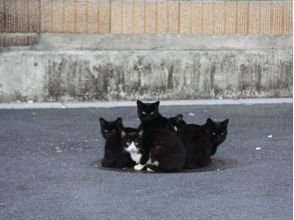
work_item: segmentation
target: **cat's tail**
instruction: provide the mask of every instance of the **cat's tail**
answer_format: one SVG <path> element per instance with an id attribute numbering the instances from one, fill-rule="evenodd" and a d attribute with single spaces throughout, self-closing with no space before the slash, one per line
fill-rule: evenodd
<path id="1" fill-rule="evenodd" d="M 110 168 L 114 168 L 115 166 L 115 162 L 112 160 L 103 159 L 101 162 L 101 165 L 104 167 Z"/>
<path id="2" fill-rule="evenodd" d="M 147 170 L 147 171 L 152 172 L 163 172 L 162 169 L 161 169 L 157 166 L 152 165 L 148 165 L 146 166 Z"/>

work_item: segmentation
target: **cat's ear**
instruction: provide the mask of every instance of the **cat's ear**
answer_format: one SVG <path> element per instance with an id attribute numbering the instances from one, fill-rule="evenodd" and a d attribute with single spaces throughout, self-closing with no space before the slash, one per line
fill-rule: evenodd
<path id="1" fill-rule="evenodd" d="M 213 120 L 210 118 L 208 118 L 206 122 L 207 125 L 211 125 L 214 124 Z"/>
<path id="2" fill-rule="evenodd" d="M 119 117 L 114 121 L 117 123 L 122 123 L 122 119 L 123 118 Z"/>
<path id="3" fill-rule="evenodd" d="M 159 107 L 160 101 L 158 101 L 154 103 L 153 104 L 157 109 Z"/>
<path id="4" fill-rule="evenodd" d="M 115 122 L 117 127 L 120 129 L 122 129 L 123 125 L 122 124 L 122 118 L 120 117 L 118 118 L 117 118 Z"/>
<path id="5" fill-rule="evenodd" d="M 139 109 L 143 107 L 142 106 L 145 104 L 139 100 L 137 100 L 137 106 Z"/>
<path id="6" fill-rule="evenodd" d="M 138 134 L 141 139 L 143 135 L 143 129 L 139 129 Z"/>
<path id="7" fill-rule="evenodd" d="M 208 118 L 205 125 L 206 131 L 208 132 L 213 128 L 215 123 L 214 122 L 211 118 Z"/>
<path id="8" fill-rule="evenodd" d="M 100 123 L 101 127 L 104 127 L 106 125 L 107 121 L 105 119 L 101 118 L 99 118 Z"/>
<path id="9" fill-rule="evenodd" d="M 176 119 L 177 123 L 178 123 L 183 120 L 183 115 L 182 114 L 178 114 L 177 116 L 176 114 Z"/>
<path id="10" fill-rule="evenodd" d="M 227 127 L 228 123 L 229 123 L 229 119 L 227 119 L 222 122 L 220 123 L 224 126 Z"/>
<path id="11" fill-rule="evenodd" d="M 206 120 L 206 124 L 205 122 L 204 126 L 206 134 L 209 134 L 211 129 L 212 129 L 212 125 L 211 127 L 213 121 L 209 118 Z"/>
<path id="12" fill-rule="evenodd" d="M 127 137 L 127 133 L 123 130 L 121 130 L 121 138 L 124 139 Z"/>

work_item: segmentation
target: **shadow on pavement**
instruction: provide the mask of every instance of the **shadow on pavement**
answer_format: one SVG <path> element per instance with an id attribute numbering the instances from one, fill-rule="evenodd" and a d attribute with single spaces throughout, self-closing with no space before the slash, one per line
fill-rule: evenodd
<path id="1" fill-rule="evenodd" d="M 212 159 L 211 163 L 207 166 L 195 169 L 187 169 L 182 171 L 181 173 L 189 173 L 202 172 L 206 172 L 219 171 L 232 168 L 237 166 L 237 161 L 231 160 L 216 159 Z M 110 168 L 102 167 L 101 164 L 101 160 L 99 160 L 92 163 L 93 166 L 99 169 L 113 171 L 120 172 L 139 173 L 143 173 L 154 174 L 154 172 L 141 171 L 137 171 L 132 168 L 121 168 L 123 169 L 117 168 Z"/>

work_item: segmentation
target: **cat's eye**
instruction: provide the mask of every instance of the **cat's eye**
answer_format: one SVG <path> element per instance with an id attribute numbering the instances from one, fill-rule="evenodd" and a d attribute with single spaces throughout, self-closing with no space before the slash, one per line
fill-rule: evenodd
<path id="1" fill-rule="evenodd" d="M 147 114 L 144 110 L 142 113 L 143 115 L 147 115 Z"/>
<path id="2" fill-rule="evenodd" d="M 127 145 L 131 145 L 131 143 L 130 142 L 126 142 Z"/>
<path id="3" fill-rule="evenodd" d="M 115 129 L 111 131 L 113 132 L 117 131 L 115 130 Z"/>
<path id="4" fill-rule="evenodd" d="M 150 115 L 154 115 L 154 112 L 151 112 Z"/>
<path id="5" fill-rule="evenodd" d="M 221 135 L 222 136 L 226 133 L 223 132 L 219 134 Z"/>
<path id="6" fill-rule="evenodd" d="M 104 132 L 108 132 L 108 130 L 106 129 L 104 129 Z"/>
<path id="7" fill-rule="evenodd" d="M 139 142 L 138 142 L 133 143 L 137 146 L 138 144 L 139 146 Z"/>
<path id="8" fill-rule="evenodd" d="M 214 137 L 216 134 L 215 132 L 211 132 L 211 133 Z"/>

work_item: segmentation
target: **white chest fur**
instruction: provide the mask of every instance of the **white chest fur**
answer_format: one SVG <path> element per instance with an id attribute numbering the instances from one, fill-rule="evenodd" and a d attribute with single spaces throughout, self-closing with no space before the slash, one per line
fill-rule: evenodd
<path id="1" fill-rule="evenodd" d="M 142 156 L 143 155 L 137 152 L 133 152 L 129 155 L 131 155 L 132 160 L 134 160 L 137 164 L 140 163 L 141 158 Z"/>
<path id="2" fill-rule="evenodd" d="M 131 142 L 131 144 L 125 149 L 129 152 L 132 159 L 133 160 L 138 164 L 138 162 L 139 164 L 142 156 L 142 155 L 139 151 L 135 144 L 133 143 L 135 142 Z"/>

